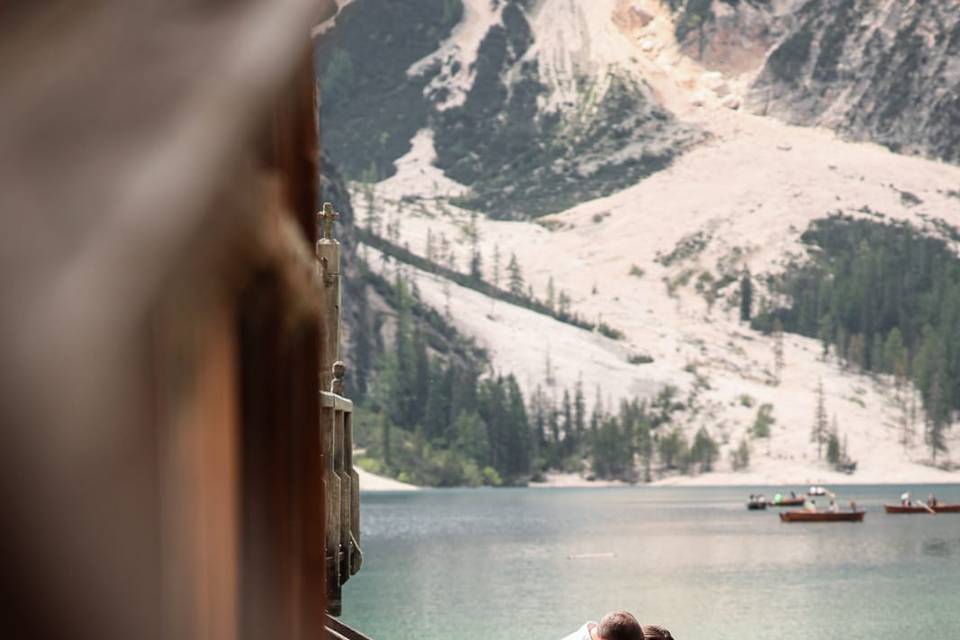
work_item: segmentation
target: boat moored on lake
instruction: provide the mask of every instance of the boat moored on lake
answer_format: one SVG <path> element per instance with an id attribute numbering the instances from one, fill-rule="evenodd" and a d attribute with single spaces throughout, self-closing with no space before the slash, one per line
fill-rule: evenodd
<path id="1" fill-rule="evenodd" d="M 860 522 L 864 520 L 865 511 L 829 512 L 797 511 L 786 511 L 778 513 L 781 521 L 786 522 Z"/>
<path id="2" fill-rule="evenodd" d="M 795 493 L 791 492 L 789 496 L 784 495 L 779 493 L 774 495 L 773 499 L 769 506 L 778 507 L 794 507 L 803 506 L 805 503 L 805 498 L 802 496 L 797 496 Z"/>
<path id="3" fill-rule="evenodd" d="M 883 506 L 887 514 L 915 514 L 924 513 L 928 514 L 935 513 L 960 513 L 960 504 L 938 504 L 930 506 L 922 505 L 912 505 L 908 506 L 902 505 L 890 505 L 888 504 Z"/>

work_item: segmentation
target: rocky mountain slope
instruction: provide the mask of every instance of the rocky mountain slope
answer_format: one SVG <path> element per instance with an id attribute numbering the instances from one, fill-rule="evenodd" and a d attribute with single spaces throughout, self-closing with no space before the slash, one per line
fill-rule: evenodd
<path id="1" fill-rule="evenodd" d="M 548 4 L 517 0 L 424 1 L 410 5 L 382 0 L 366 0 L 345 5 L 334 30 L 319 48 L 326 98 L 324 117 L 328 147 L 355 179 L 372 164 L 377 178 L 393 174 L 392 163 L 407 151 L 415 130 L 426 126 L 432 133 L 429 143 L 436 163 L 448 176 L 471 189 L 461 196 L 463 204 L 500 218 L 515 218 L 559 211 L 584 200 L 612 193 L 666 166 L 701 136 L 695 128 L 680 124 L 659 103 L 633 60 L 630 47 L 607 17 L 573 0 L 554 0 Z M 397 31 L 399 25 L 413 25 L 410 33 Z"/>
<path id="2" fill-rule="evenodd" d="M 932 235 L 960 224 L 960 167 L 898 154 L 874 144 L 847 142 L 825 129 L 798 127 L 738 107 L 767 91 L 766 113 L 806 124 L 826 124 L 848 135 L 950 159 L 950 110 L 932 108 L 957 98 L 935 78 L 951 79 L 957 60 L 946 25 L 956 24 L 960 9 L 940 10 L 940 27 L 930 3 L 746 0 L 707 3 L 711 19 L 686 30 L 677 28 L 694 2 L 572 0 L 436 2 L 429 12 L 426 0 L 407 16 L 391 2 L 356 0 L 345 7 L 320 54 L 353 61 L 353 89 L 334 83 L 324 122 L 328 147 L 350 176 L 359 225 L 373 216 L 397 244 L 466 272 L 474 257 L 468 230 L 478 229 L 480 270 L 487 282 L 504 281 L 506 263 L 515 254 L 525 283 L 541 301 L 562 291 L 574 312 L 624 333 L 618 341 L 491 298 L 367 249 L 370 266 L 389 279 L 400 268 L 418 283 L 422 298 L 486 349 L 496 370 L 514 373 L 528 395 L 539 385 L 556 399 L 581 380 L 591 401 L 613 409 L 622 399 L 649 396 L 673 385 L 686 406 L 676 424 L 690 435 L 704 426 L 722 443 L 719 470 L 684 482 L 834 482 L 851 480 L 821 463 L 810 440 L 816 388 L 822 380 L 828 408 L 861 465 L 854 481 L 953 481 L 957 474 L 930 466 L 920 417 L 913 438 L 904 443 L 892 377 L 856 373 L 809 338 L 785 335 L 779 368 L 775 340 L 739 321 L 737 279 L 749 268 L 764 306 L 778 303 L 768 279 L 808 253 L 800 238 L 811 222 L 837 212 L 909 221 Z M 848 32 L 833 64 L 814 72 L 841 28 L 886 15 L 885 29 L 898 33 L 893 6 L 913 5 L 919 19 L 911 32 L 942 52 L 939 63 L 930 55 L 903 95 L 886 84 L 875 55 L 855 53 L 864 29 Z M 750 434 L 760 406 L 772 406 L 773 437 L 752 441 L 752 460 L 747 471 L 733 471 L 727 457 Z M 376 82 L 360 78 L 360 70 L 394 51 L 377 73 L 396 68 Z M 890 60 L 916 59 L 894 37 L 880 48 Z M 364 16 L 378 33 L 360 48 L 350 45 Z M 812 34 L 806 58 L 789 42 L 805 31 Z M 951 431 L 948 444 L 956 460 L 960 430 Z M 423 40 L 424 26 L 420 19 L 439 25 Z M 901 143 L 882 137 L 894 130 Z"/>
<path id="3" fill-rule="evenodd" d="M 956 2 L 932 2 L 917 0 L 809 0 L 797 9 L 788 35 L 770 52 L 763 69 L 751 88 L 750 105 L 754 110 L 797 124 L 827 126 L 857 140 L 872 140 L 902 153 L 916 153 L 960 163 L 960 11 Z"/>

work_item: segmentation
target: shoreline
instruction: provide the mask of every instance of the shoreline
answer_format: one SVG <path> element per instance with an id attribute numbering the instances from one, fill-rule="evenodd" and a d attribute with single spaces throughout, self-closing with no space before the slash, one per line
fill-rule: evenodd
<path id="1" fill-rule="evenodd" d="M 860 478 L 834 473 L 814 478 L 808 478 L 798 481 L 785 481 L 781 478 L 765 477 L 759 474 L 718 472 L 687 476 L 672 476 L 655 480 L 650 483 L 632 483 L 616 480 L 600 480 L 590 481 L 574 473 L 547 473 L 545 482 L 530 482 L 526 488 L 538 489 L 593 488 L 599 489 L 608 488 L 647 487 L 653 488 L 666 487 L 762 487 L 804 488 L 814 485 L 827 486 L 853 486 L 860 485 L 883 486 L 928 485 L 960 485 L 960 473 L 940 471 L 943 477 L 894 478 L 880 480 L 873 478 Z M 417 491 L 435 488 L 409 484 L 390 478 L 377 475 L 356 467 L 360 480 L 360 492 L 392 492 Z"/>

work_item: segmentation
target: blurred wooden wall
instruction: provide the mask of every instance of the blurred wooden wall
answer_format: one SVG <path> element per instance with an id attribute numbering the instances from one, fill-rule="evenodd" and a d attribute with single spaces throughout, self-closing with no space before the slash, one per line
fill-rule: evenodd
<path id="1" fill-rule="evenodd" d="M 322 285 L 314 255 L 319 186 L 319 151 L 310 29 L 337 10 L 332 0 L 97 0 L 87 3 L 9 3 L 0 8 L 0 70 L 5 96 L 0 108 L 0 207 L 6 232 L 1 240 L 4 305 L 0 319 L 0 417 L 0 589 L 5 627 L 16 638 L 324 638 L 323 495 L 319 462 L 320 369 L 333 355 L 321 352 L 329 314 L 320 303 Z"/>

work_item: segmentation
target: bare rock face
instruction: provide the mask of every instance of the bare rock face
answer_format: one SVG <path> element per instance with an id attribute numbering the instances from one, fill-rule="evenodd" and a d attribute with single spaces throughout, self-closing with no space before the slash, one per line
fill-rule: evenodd
<path id="1" fill-rule="evenodd" d="M 808 0 L 798 11 L 790 33 L 772 49 L 748 97 L 748 108 L 797 124 L 828 126 L 854 139 L 875 141 L 899 152 L 921 154 L 960 164 L 960 2 L 919 0 Z"/>
<path id="2" fill-rule="evenodd" d="M 727 74 L 735 74 L 757 71 L 763 64 L 767 53 L 790 29 L 794 13 L 805 0 L 667 0 L 667 6 L 672 8 L 676 37 L 684 53 L 696 60 L 705 68 Z"/>

